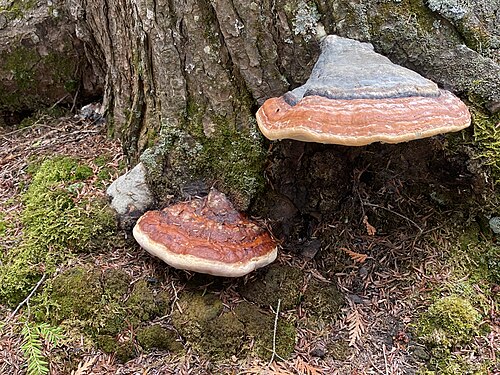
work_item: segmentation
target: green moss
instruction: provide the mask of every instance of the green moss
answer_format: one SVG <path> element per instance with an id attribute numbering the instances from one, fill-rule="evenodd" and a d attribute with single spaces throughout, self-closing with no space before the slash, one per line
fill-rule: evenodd
<path id="1" fill-rule="evenodd" d="M 103 281 L 103 292 L 109 299 L 116 300 L 120 300 L 124 298 L 128 291 L 131 281 L 132 281 L 129 275 L 122 270 L 113 268 L 104 271 L 102 279 Z"/>
<path id="2" fill-rule="evenodd" d="M 55 308 L 51 310 L 50 317 L 53 324 L 58 324 L 67 319 L 76 317 L 81 320 L 93 319 L 98 312 L 103 292 L 100 280 L 100 274 L 93 270 L 82 267 L 75 267 L 56 277 L 51 284 L 51 291 L 50 296 Z"/>
<path id="3" fill-rule="evenodd" d="M 260 358 L 267 360 L 271 359 L 273 341 L 275 316 L 264 312 L 254 305 L 246 302 L 242 302 L 236 307 L 234 312 L 239 320 L 244 324 L 246 335 L 253 343 L 253 349 Z M 285 359 L 289 357 L 293 351 L 296 339 L 296 330 L 295 325 L 291 322 L 279 317 L 276 332 L 276 354 Z"/>
<path id="4" fill-rule="evenodd" d="M 491 170 L 491 176 L 496 185 L 500 180 L 500 130 L 498 127 L 498 123 L 500 123 L 500 114 L 490 115 L 488 112 L 477 105 L 472 105 L 470 109 L 472 117 L 472 122 L 474 129 L 474 140 L 477 147 L 476 157 L 480 159 L 484 165 L 488 166 Z"/>
<path id="5" fill-rule="evenodd" d="M 85 186 L 84 181 L 93 175 L 92 169 L 74 159 L 63 157 L 58 157 L 44 161 L 36 172 L 29 188 L 23 196 L 23 201 L 25 206 L 22 216 L 23 223 L 27 229 L 26 234 L 26 241 L 35 242 L 42 251 L 49 249 L 66 253 L 70 251 L 87 251 L 93 239 L 112 234 L 114 227 L 114 215 L 108 210 L 105 201 L 83 202 L 76 202 L 77 193 Z"/>
<path id="6" fill-rule="evenodd" d="M 486 260 L 488 267 L 490 277 L 490 281 L 494 283 L 500 284 L 500 247 L 494 245 L 489 248 L 486 254 Z"/>
<path id="7" fill-rule="evenodd" d="M 335 285 L 331 283 L 327 283 L 312 279 L 308 284 L 307 288 L 304 294 L 304 305 L 307 311 L 315 318 L 325 321 L 334 321 L 344 303 L 344 298 Z"/>
<path id="8" fill-rule="evenodd" d="M 24 298 L 43 273 L 49 275 L 53 273 L 58 265 L 74 252 L 89 251 L 100 247 L 113 236 L 115 227 L 114 215 L 109 209 L 105 201 L 77 201 L 78 192 L 84 187 L 87 179 L 93 175 L 92 169 L 75 159 L 64 157 L 57 157 L 46 160 L 30 170 L 35 172 L 30 186 L 22 196 L 24 207 L 21 218 L 24 229 L 21 244 L 7 253 L 0 267 L 0 301 L 14 305 Z"/>
<path id="9" fill-rule="evenodd" d="M 182 313 L 177 308 L 172 315 L 172 321 L 174 326 L 183 336 L 188 337 L 197 341 L 202 335 L 202 327 L 206 323 L 216 318 L 223 311 L 223 303 L 212 294 L 203 295 L 195 293 L 184 293 L 180 298 L 178 302 Z"/>
<path id="10" fill-rule="evenodd" d="M 404 17 L 405 23 L 403 26 L 408 28 L 409 33 L 411 29 L 417 31 L 422 35 L 432 35 L 435 31 L 433 23 L 436 18 L 428 7 L 427 8 L 422 0 L 402 0 L 397 2 L 388 1 L 379 6 L 380 11 L 373 15 L 369 22 L 372 29 L 370 33 L 375 34 L 382 33 L 387 21 L 393 18 L 403 19 L 400 17 Z M 359 23 L 357 19 L 352 19 L 353 24 Z"/>
<path id="11" fill-rule="evenodd" d="M 488 280 L 491 282 L 500 282 L 500 247 L 494 242 L 492 238 L 488 238 L 478 225 L 469 225 L 459 237 L 459 245 L 454 248 L 451 253 L 449 259 L 454 266 L 454 271 L 456 278 L 462 279 L 466 276 L 470 283 L 476 283 L 481 284 Z M 473 295 L 478 295 L 474 291 Z"/>
<path id="12" fill-rule="evenodd" d="M 349 343 L 345 340 L 339 339 L 328 344 L 327 349 L 328 353 L 332 358 L 336 360 L 343 361 L 347 360 L 350 355 L 351 355 L 352 349 L 349 345 Z"/>
<path id="13" fill-rule="evenodd" d="M 256 128 L 255 118 L 249 116 L 245 118 L 244 125 L 239 126 L 223 117 L 214 115 L 210 119 L 212 128 L 208 133 L 204 127 L 202 117 L 205 112 L 205 107 L 195 105 L 191 99 L 188 104 L 185 123 L 181 127 L 166 123 L 162 125 L 158 145 L 147 150 L 141 155 L 141 160 L 148 170 L 149 182 L 158 197 L 163 197 L 169 194 L 179 195 L 186 186 L 204 181 L 210 184 L 214 183 L 221 190 L 230 195 L 233 200 L 240 209 L 246 209 L 253 198 L 263 189 L 264 183 L 263 171 L 265 156 L 262 137 Z"/>
<path id="14" fill-rule="evenodd" d="M 4 236 L 7 230 L 7 225 L 8 225 L 6 220 L 5 219 L 5 214 L 1 212 L 0 213 L 0 236 Z"/>
<path id="15" fill-rule="evenodd" d="M 262 190 L 264 185 L 263 168 L 265 157 L 261 135 L 256 130 L 256 125 L 252 120 L 250 131 L 239 130 L 220 117 L 215 120 L 216 128 L 213 134 L 202 141 L 203 149 L 200 158 L 201 173 L 206 177 L 222 183 L 222 189 L 230 193 L 238 206 L 246 208 L 254 197 Z"/>
<path id="16" fill-rule="evenodd" d="M 240 288 L 240 294 L 247 299 L 261 306 L 271 306 L 275 308 L 281 299 L 281 308 L 284 310 L 296 307 L 300 301 L 304 275 L 302 271 L 296 268 L 285 266 L 272 266 L 268 268 L 264 278 L 253 280 Z"/>
<path id="17" fill-rule="evenodd" d="M 29 48 L 22 46 L 20 46 L 10 51 L 3 51 L 1 55 L 1 60 L 3 61 L 2 66 L 5 71 L 11 72 L 13 79 L 19 88 L 24 89 L 32 89 L 36 83 L 35 78 L 35 70 L 36 64 L 42 59 L 33 48 Z"/>
<path id="18" fill-rule="evenodd" d="M 102 276 L 100 271 L 87 267 L 77 266 L 58 275 L 48 282 L 41 296 L 34 299 L 35 307 L 35 317 L 42 321 L 49 321 L 55 325 L 62 325 L 76 327 L 83 333 L 92 336 L 99 334 L 115 335 L 126 327 L 125 320 L 126 313 L 120 298 L 108 295 L 106 291 L 113 289 L 101 280 Z"/>
<path id="19" fill-rule="evenodd" d="M 457 345 L 469 342 L 479 331 L 479 324 L 481 320 L 481 316 L 467 299 L 454 295 L 441 298 L 431 305 L 425 313 L 421 316 L 417 325 L 417 335 L 428 345 L 432 347 L 450 348 Z"/>
<path id="20" fill-rule="evenodd" d="M 247 302 L 242 302 L 232 311 L 224 311 L 222 302 L 212 294 L 203 295 L 198 293 L 186 293 L 180 297 L 179 304 L 182 312 L 174 311 L 172 318 L 174 326 L 194 349 L 199 353 L 216 360 L 226 359 L 234 356 L 241 358 L 247 355 L 251 349 L 256 354 L 262 358 L 269 359 L 271 355 L 274 325 L 274 315 L 262 311 L 257 307 Z M 279 318 L 276 334 L 276 351 L 283 358 L 289 357 L 295 345 L 296 330 L 293 323 Z"/>
<path id="21" fill-rule="evenodd" d="M 96 343 L 98 348 L 107 353 L 114 353 L 116 357 L 120 362 L 124 363 L 136 356 L 135 349 L 132 341 L 118 342 L 114 337 L 107 335 L 99 335 L 96 339 Z"/>
<path id="22" fill-rule="evenodd" d="M 126 307 L 129 312 L 129 319 L 132 323 L 135 319 L 139 321 L 147 321 L 161 312 L 158 306 L 164 306 L 166 302 L 164 299 L 166 295 L 162 294 L 157 296 L 154 295 L 152 290 L 149 288 L 146 280 L 142 279 L 135 283 L 132 292 L 126 302 Z"/>
<path id="23" fill-rule="evenodd" d="M 449 354 L 439 358 L 432 358 L 429 364 L 418 372 L 419 375 L 488 375 L 492 373 L 489 370 L 492 364 L 488 361 L 482 362 L 475 362 L 467 359 L 462 356 L 453 354 Z"/>
<path id="24" fill-rule="evenodd" d="M 137 331 L 137 339 L 140 344 L 144 349 L 144 350 L 149 351 L 153 349 L 166 350 L 174 352 L 179 352 L 183 350 L 183 346 L 180 342 L 176 340 L 177 336 L 174 331 L 166 329 L 158 325 L 153 325 L 148 327 L 142 328 Z"/>
<path id="25" fill-rule="evenodd" d="M 13 78 L 0 82 L 0 110 L 15 111 L 37 110 L 41 107 L 50 105 L 66 93 L 73 93 L 77 90 L 80 80 L 77 74 L 78 57 L 75 53 L 72 45 L 68 41 L 62 52 L 49 50 L 47 54 L 42 55 L 34 48 L 21 45 L 0 52 L 0 75 Z"/>
<path id="26" fill-rule="evenodd" d="M 215 360 L 229 359 L 233 356 L 240 357 L 244 356 L 245 352 L 244 342 L 245 336 L 245 328 L 242 322 L 238 320 L 234 314 L 230 313 L 225 313 L 212 320 L 204 322 L 202 329 L 203 334 L 197 344 L 199 353 L 207 356 Z"/>
<path id="27" fill-rule="evenodd" d="M 122 343 L 116 339 L 121 336 L 131 327 L 137 328 L 160 312 L 164 315 L 167 297 L 165 293 L 159 293 L 156 297 L 145 279 L 141 279 L 136 282 L 129 297 L 126 297 L 132 280 L 123 270 L 111 269 L 104 271 L 88 266 L 77 266 L 67 270 L 48 281 L 41 295 L 34 297 L 32 301 L 33 316 L 38 320 L 50 322 L 54 325 L 66 327 L 70 331 L 75 329 L 89 339 L 94 341 L 101 350 L 110 353 L 114 353 L 124 361 L 134 354 L 133 346 L 131 342 Z M 154 332 L 150 332 L 148 339 L 147 330 L 139 336 L 151 347 Z M 172 337 L 169 350 L 178 349 Z"/>
<path id="28" fill-rule="evenodd" d="M 26 11 L 34 8 L 37 3 L 35 0 L 14 0 L 9 2 L 8 2 L 4 5 L 0 6 L 0 11 L 10 20 L 23 17 Z"/>

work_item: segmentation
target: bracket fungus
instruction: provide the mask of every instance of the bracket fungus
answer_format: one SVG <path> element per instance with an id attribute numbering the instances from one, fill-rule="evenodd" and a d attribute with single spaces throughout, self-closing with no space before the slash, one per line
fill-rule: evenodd
<path id="1" fill-rule="evenodd" d="M 236 277 L 245 275 L 274 261 L 277 255 L 277 244 L 267 231 L 248 219 L 242 214 L 236 211 L 226 196 L 216 190 L 212 190 L 207 197 L 194 199 L 169 206 L 162 210 L 146 212 L 137 222 L 133 230 L 133 235 L 142 248 L 176 268 L 219 276 Z"/>
<path id="2" fill-rule="evenodd" d="M 376 142 L 397 143 L 460 130 L 469 126 L 471 121 L 470 114 L 465 104 L 450 92 L 441 89 L 433 82 L 410 70 L 392 63 L 389 59 L 375 52 L 371 44 L 331 35 L 325 37 L 321 43 L 322 51 L 312 71 L 311 76 L 305 84 L 277 98 L 268 99 L 258 111 L 256 115 L 259 128 L 267 138 L 273 140 L 287 138 L 310 142 L 338 144 L 352 146 L 361 146 Z"/>

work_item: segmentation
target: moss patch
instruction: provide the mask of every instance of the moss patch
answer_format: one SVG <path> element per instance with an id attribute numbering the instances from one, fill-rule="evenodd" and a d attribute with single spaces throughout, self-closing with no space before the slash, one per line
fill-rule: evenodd
<path id="1" fill-rule="evenodd" d="M 431 347 L 439 347 L 450 348 L 456 345 L 468 343 L 479 331 L 479 324 L 481 320 L 481 316 L 468 300 L 455 295 L 451 295 L 438 300 L 429 307 L 426 313 L 423 314 L 418 322 L 417 331 L 418 336 Z"/>
<path id="2" fill-rule="evenodd" d="M 202 327 L 208 322 L 212 321 L 223 312 L 223 303 L 212 294 L 203 295 L 195 293 L 184 293 L 178 302 L 182 311 L 182 312 L 176 309 L 172 315 L 172 320 L 175 327 L 183 336 L 188 337 L 194 341 L 198 341 L 201 337 L 203 333 Z"/>
<path id="3" fill-rule="evenodd" d="M 141 346 L 147 351 L 154 349 L 165 350 L 176 352 L 181 351 L 183 348 L 182 344 L 176 340 L 177 336 L 174 331 L 166 329 L 158 325 L 153 325 L 151 326 L 142 328 L 137 331 L 137 339 Z"/>
<path id="4" fill-rule="evenodd" d="M 307 311 L 311 314 L 313 319 L 316 318 L 325 321 L 330 321 L 335 320 L 340 310 L 344 303 L 344 298 L 338 289 L 334 284 L 319 281 L 313 278 L 308 284 L 308 286 L 304 294 L 304 305 Z"/>
<path id="5" fill-rule="evenodd" d="M 455 246 L 449 258 L 450 263 L 454 265 L 454 272 L 457 279 L 461 279 L 467 276 L 470 282 L 482 284 L 486 281 L 500 283 L 500 247 L 489 234 L 490 228 L 481 228 L 480 225 L 474 223 L 465 229 L 458 237 L 458 246 Z"/>
<path id="6" fill-rule="evenodd" d="M 247 299 L 261 306 L 273 306 L 275 309 L 280 299 L 281 301 L 281 308 L 284 310 L 296 307 L 300 301 L 301 295 L 301 291 L 304 281 L 304 275 L 302 271 L 296 268 L 285 266 L 270 266 L 262 279 L 253 280 L 240 288 L 240 294 Z"/>
<path id="7" fill-rule="evenodd" d="M 0 75 L 13 78 L 0 82 L 0 111 L 16 111 L 35 110 L 45 105 L 50 105 L 66 94 L 75 92 L 79 83 L 79 79 L 76 75 L 78 71 L 76 67 L 78 63 L 78 58 L 75 54 L 72 45 L 68 44 L 64 51 L 51 51 L 41 56 L 35 48 L 22 46 L 3 51 L 0 55 Z"/>
<path id="8" fill-rule="evenodd" d="M 469 107 L 472 115 L 472 122 L 474 129 L 474 140 L 477 147 L 476 157 L 480 159 L 484 165 L 488 166 L 491 170 L 491 175 L 496 185 L 500 180 L 500 129 L 497 127 L 500 122 L 500 114 L 492 115 L 478 105 L 474 105 Z"/>
<path id="9" fill-rule="evenodd" d="M 116 336 L 132 327 L 140 327 L 143 322 L 148 321 L 158 315 L 166 313 L 165 307 L 168 303 L 168 298 L 165 293 L 157 292 L 150 288 L 146 280 L 141 279 L 131 286 L 131 277 L 122 270 L 109 270 L 103 271 L 87 266 L 76 266 L 56 276 L 48 282 L 42 294 L 33 300 L 35 317 L 39 320 L 49 321 L 54 325 L 60 325 L 76 328 L 94 341 L 100 349 L 107 352 L 122 353 L 125 359 L 129 346 L 117 341 Z M 148 330 L 141 337 L 149 348 L 153 346 L 146 343 L 152 343 L 146 339 Z M 131 288 L 129 297 L 127 291 Z M 173 344 L 169 348 L 176 348 Z"/>
<path id="10" fill-rule="evenodd" d="M 491 373 L 489 370 L 493 364 L 489 362 L 485 363 L 486 362 L 479 363 L 461 356 L 451 354 L 453 355 L 446 356 L 442 358 L 434 358 L 430 361 L 429 368 L 418 372 L 419 375 L 490 375 Z"/>
<path id="11" fill-rule="evenodd" d="M 246 335 L 255 344 L 253 349 L 260 358 L 267 360 L 271 359 L 275 316 L 260 310 L 256 306 L 246 302 L 242 302 L 236 307 L 234 312 L 239 320 L 244 324 Z M 291 354 L 294 348 L 296 339 L 296 329 L 294 323 L 279 317 L 276 332 L 276 353 L 282 358 L 288 358 Z"/>
<path id="12" fill-rule="evenodd" d="M 272 343 L 274 324 L 274 316 L 261 310 L 256 306 L 247 302 L 242 302 L 232 311 L 225 311 L 221 301 L 213 295 L 209 294 L 204 295 L 197 293 L 184 293 L 178 302 L 183 312 L 175 311 L 172 317 L 174 326 L 194 349 L 200 354 L 216 360 L 222 360 L 235 356 L 242 359 L 252 352 L 262 358 L 269 359 L 272 352 Z M 278 322 L 276 341 L 276 351 L 282 358 L 287 358 L 293 350 L 295 343 L 296 332 L 294 324 L 280 318 Z"/>
<path id="13" fill-rule="evenodd" d="M 116 357 L 119 361 L 123 363 L 128 361 L 136 356 L 135 350 L 133 342 L 129 340 L 122 342 L 118 342 L 114 337 L 107 335 L 98 335 L 95 340 L 98 348 L 107 353 L 114 353 Z"/>
<path id="14" fill-rule="evenodd" d="M 248 115 L 247 127 L 243 128 L 238 127 L 221 116 L 215 116 L 211 119 L 213 128 L 209 135 L 205 134 L 202 116 L 204 108 L 197 107 L 191 103 L 188 107 L 186 122 L 182 128 L 167 124 L 163 124 L 157 145 L 145 151 L 141 156 L 141 160 L 148 171 L 148 179 L 157 197 L 164 197 L 171 193 L 178 196 L 182 193 L 196 194 L 201 189 L 206 189 L 206 185 L 202 181 L 214 184 L 222 191 L 229 194 L 239 209 L 246 209 L 258 192 L 262 191 L 264 184 L 263 169 L 266 155 L 264 151 L 262 135 L 257 131 L 255 120 Z"/>
<path id="15" fill-rule="evenodd" d="M 104 200 L 87 201 L 79 198 L 79 193 L 85 186 L 93 173 L 91 168 L 75 159 L 64 157 L 57 157 L 44 161 L 40 164 L 32 167 L 33 179 L 29 187 L 22 197 L 24 208 L 21 219 L 24 227 L 22 240 L 19 246 L 6 254 L 0 267 L 0 301 L 13 305 L 21 301 L 43 274 L 50 275 L 55 271 L 57 265 L 74 253 L 91 251 L 101 246 L 112 238 L 116 226 L 114 216 Z"/>

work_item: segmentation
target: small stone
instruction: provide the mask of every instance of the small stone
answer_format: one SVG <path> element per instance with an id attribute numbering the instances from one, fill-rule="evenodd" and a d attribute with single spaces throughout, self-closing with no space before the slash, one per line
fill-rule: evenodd
<path id="1" fill-rule="evenodd" d="M 500 234 L 500 217 L 495 217 L 497 216 L 490 218 L 489 223 L 490 229 L 496 234 Z"/>
<path id="2" fill-rule="evenodd" d="M 314 357 L 322 358 L 325 356 L 326 352 L 326 351 L 324 348 L 320 347 L 316 347 L 310 351 L 310 355 Z"/>
<path id="3" fill-rule="evenodd" d="M 127 229 L 131 229 L 137 220 L 144 212 L 150 208 L 153 203 L 153 196 L 148 187 L 145 178 L 145 168 L 142 163 L 138 163 L 132 170 L 121 176 L 110 185 L 106 191 L 108 196 L 112 198 L 111 205 L 113 209 L 117 212 L 119 221 L 122 228 Z"/>

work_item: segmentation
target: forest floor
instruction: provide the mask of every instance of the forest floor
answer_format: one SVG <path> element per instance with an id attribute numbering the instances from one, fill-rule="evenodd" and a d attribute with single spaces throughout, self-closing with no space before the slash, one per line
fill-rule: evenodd
<path id="1" fill-rule="evenodd" d="M 322 222 L 316 229 L 321 238 L 332 236 L 332 242 L 310 252 L 297 252 L 281 249 L 275 264 L 243 278 L 227 279 L 197 275 L 172 269 L 147 254 L 131 238 L 130 234 L 117 229 L 114 242 L 91 252 L 71 253 L 63 259 L 36 289 L 34 282 L 24 301 L 13 305 L 0 305 L 0 374 L 27 374 L 26 335 L 23 330 L 28 321 L 36 321 L 36 298 L 55 277 L 79 266 L 100 271 L 119 270 L 129 276 L 129 289 L 140 280 L 153 280 L 155 295 L 166 292 L 169 302 L 163 312 L 142 320 L 141 325 L 159 325 L 176 333 L 176 341 L 182 345 L 182 350 L 159 350 L 153 343 L 148 350 L 134 337 L 136 327 L 130 326 L 116 335 L 118 341 L 131 341 L 133 354 L 124 361 L 115 353 L 102 351 L 82 332 L 62 321 L 63 337 L 52 344 L 41 334 L 40 349 L 52 374 L 318 374 L 485 374 L 500 374 L 500 324 L 498 279 L 499 255 L 495 236 L 466 215 L 461 216 L 427 200 L 412 214 L 415 196 L 401 194 L 396 207 L 377 203 L 358 189 L 357 195 L 363 196 L 365 216 L 347 222 L 341 214 L 337 221 Z M 0 261 L 7 265 L 8 258 L 23 236 L 22 212 L 24 208 L 22 197 L 33 178 L 28 165 L 59 155 L 74 157 L 92 168 L 94 175 L 79 186 L 78 198 L 104 198 L 106 186 L 124 171 L 124 159 L 119 142 L 108 139 L 102 126 L 71 117 L 59 119 L 40 117 L 36 122 L 20 129 L 0 129 L 0 235 L 2 239 Z M 220 317 L 245 303 L 258 308 L 263 317 L 272 317 L 273 324 L 267 328 L 271 342 L 267 342 L 268 355 L 259 356 L 252 350 L 259 337 L 243 338 L 246 346 L 226 355 L 203 353 L 193 337 L 208 341 L 203 332 L 194 337 L 180 332 L 173 318 L 177 315 L 189 312 L 190 302 L 182 299 L 190 293 L 223 301 L 217 313 Z M 294 328 L 293 344 L 285 359 L 274 348 L 280 333 L 277 328 L 282 321 Z M 319 300 L 307 293 L 318 283 L 326 290 L 331 286 L 340 292 L 339 301 Z M 275 294 L 267 306 L 248 290 L 249 285 L 258 285 L 262 293 Z M 397 226 L 385 227 L 378 216 L 390 218 Z M 238 345 L 242 332 L 239 328 L 229 342 Z M 269 274 L 284 274 L 273 287 Z M 293 302 L 285 303 L 291 292 Z M 231 336 L 230 330 L 224 330 L 224 336 Z"/>

